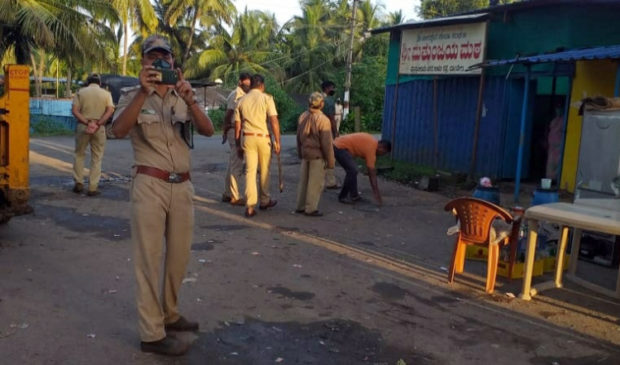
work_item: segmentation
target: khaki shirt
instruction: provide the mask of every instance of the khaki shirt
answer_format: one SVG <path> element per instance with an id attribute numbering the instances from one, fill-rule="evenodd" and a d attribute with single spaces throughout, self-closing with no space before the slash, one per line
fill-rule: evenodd
<path id="1" fill-rule="evenodd" d="M 236 89 L 231 92 L 227 98 L 227 110 L 232 110 L 234 111 L 240 98 L 241 98 L 246 95 L 246 94 L 242 88 L 238 86 Z M 224 123 L 224 129 L 228 128 L 232 128 L 234 123 L 234 120 L 225 120 Z M 231 119 L 234 119 L 234 113 L 231 117 Z"/>
<path id="2" fill-rule="evenodd" d="M 111 93 L 94 83 L 92 83 L 85 87 L 81 88 L 73 97 L 73 105 L 77 107 L 81 114 L 88 120 L 99 120 L 104 113 L 107 107 L 114 107 L 112 99 Z"/>
<path id="3" fill-rule="evenodd" d="M 308 160 L 321 159 L 325 160 L 327 168 L 334 168 L 335 159 L 332 144 L 332 139 L 331 122 L 319 109 L 311 109 L 300 115 L 298 122 L 297 135 L 297 147 L 299 157 Z"/>
<path id="4" fill-rule="evenodd" d="M 231 92 L 227 98 L 227 109 L 229 110 L 233 110 L 235 109 L 240 98 L 246 95 L 246 94 L 242 88 L 238 86 L 236 89 Z"/>
<path id="5" fill-rule="evenodd" d="M 130 136 L 134 152 L 135 165 L 141 165 L 154 167 L 171 172 L 181 173 L 188 172 L 191 166 L 190 159 L 190 150 L 181 135 L 180 130 L 183 123 L 188 127 L 187 121 L 194 121 L 185 102 L 174 89 L 169 89 L 163 99 L 153 90 L 146 98 L 139 115 L 137 119 L 137 123 L 130 132 Z M 123 89 L 114 117 L 114 121 L 133 99 L 135 95 L 139 90 L 140 86 Z"/>
<path id="6" fill-rule="evenodd" d="M 257 89 L 253 89 L 239 100 L 235 112 L 235 121 L 240 121 L 243 134 L 244 133 L 252 133 L 269 134 L 267 123 L 267 117 L 277 116 L 277 113 L 273 97 Z"/>

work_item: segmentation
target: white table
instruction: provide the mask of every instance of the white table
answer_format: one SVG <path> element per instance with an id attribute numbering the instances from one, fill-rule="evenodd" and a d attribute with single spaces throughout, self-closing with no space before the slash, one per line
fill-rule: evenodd
<path id="1" fill-rule="evenodd" d="M 567 277 L 573 281 L 596 292 L 620 298 L 620 269 L 615 291 L 608 290 L 575 276 L 582 230 L 593 231 L 616 235 L 620 235 L 620 210 L 616 209 L 616 204 L 605 206 L 594 204 L 551 203 L 534 206 L 526 210 L 524 216 L 528 221 L 529 230 L 525 262 L 525 269 L 522 292 L 519 297 L 525 300 L 529 300 L 540 291 L 555 287 L 562 288 L 562 277 L 563 265 L 567 243 L 569 228 L 574 228 L 569 269 Z M 533 288 L 531 286 L 532 276 L 538 232 L 539 221 L 555 222 L 562 226 L 561 237 L 557 253 L 555 273 L 555 280 L 540 284 Z"/>

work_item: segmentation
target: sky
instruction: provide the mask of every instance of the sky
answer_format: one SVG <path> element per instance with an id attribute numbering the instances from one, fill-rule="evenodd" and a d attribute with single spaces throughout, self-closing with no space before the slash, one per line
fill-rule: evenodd
<path id="1" fill-rule="evenodd" d="M 291 18 L 296 15 L 301 15 L 299 4 L 299 0 L 233 0 L 238 10 L 243 11 L 246 6 L 250 10 L 261 10 L 275 13 L 278 23 L 282 25 Z M 395 11 L 402 10 L 405 19 L 410 20 L 417 19 L 415 9 L 419 4 L 420 0 L 372 0 L 376 4 L 382 4 L 386 7 L 381 11 L 387 14 Z"/>

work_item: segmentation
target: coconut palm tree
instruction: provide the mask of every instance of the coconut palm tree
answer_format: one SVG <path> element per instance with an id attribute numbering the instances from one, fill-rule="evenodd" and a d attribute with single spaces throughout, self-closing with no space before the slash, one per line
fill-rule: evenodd
<path id="1" fill-rule="evenodd" d="M 17 63 L 28 63 L 33 49 L 42 48 L 53 52 L 58 45 L 65 43 L 72 44 L 76 47 L 74 52 L 84 53 L 85 49 L 82 44 L 78 42 L 75 36 L 76 30 L 92 19 L 92 14 L 109 14 L 109 5 L 105 2 L 82 0 L 2 0 L 0 4 L 0 59 L 8 49 L 13 49 Z"/>
<path id="2" fill-rule="evenodd" d="M 143 36 L 150 32 L 154 32 L 157 27 L 158 20 L 154 11 L 153 6 L 149 0 L 111 0 L 112 5 L 116 10 L 122 26 L 123 44 L 122 75 L 126 75 L 127 71 L 127 63 L 129 47 L 129 40 L 130 30 Z"/>
<path id="3" fill-rule="evenodd" d="M 397 10 L 399 11 L 390 12 L 387 16 L 387 18 L 383 24 L 388 26 L 391 25 L 397 25 L 405 22 L 404 16 L 402 10 Z"/>
<path id="4" fill-rule="evenodd" d="M 235 18 L 230 31 L 220 26 L 216 27 L 210 40 L 207 49 L 190 57 L 186 66 L 186 77 L 200 77 L 221 78 L 227 85 L 234 85 L 240 71 L 265 73 L 267 69 L 277 67 L 268 61 L 273 57 L 274 53 L 272 49 L 277 37 L 277 24 L 274 17 L 261 11 L 250 11 L 246 10 Z"/>
<path id="5" fill-rule="evenodd" d="M 189 37 L 186 41 L 186 47 L 181 60 L 182 65 L 186 62 L 190 55 L 194 38 L 196 37 L 196 27 L 201 25 L 202 29 L 206 29 L 218 26 L 223 22 L 227 24 L 231 23 L 236 13 L 236 9 L 233 3 L 229 0 L 171 0 L 167 8 L 164 18 L 165 22 L 170 26 L 174 26 L 180 18 L 189 18 Z"/>

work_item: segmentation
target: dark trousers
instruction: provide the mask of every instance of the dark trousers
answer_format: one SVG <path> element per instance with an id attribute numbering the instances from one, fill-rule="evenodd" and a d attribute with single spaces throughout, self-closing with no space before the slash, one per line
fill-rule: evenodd
<path id="1" fill-rule="evenodd" d="M 359 194 L 357 184 L 357 174 L 358 172 L 356 163 L 351 154 L 345 149 L 340 149 L 334 146 L 334 154 L 337 161 L 343 168 L 345 170 L 346 174 L 342 188 L 339 194 L 339 200 L 345 199 L 349 196 L 352 198 L 356 198 Z"/>

